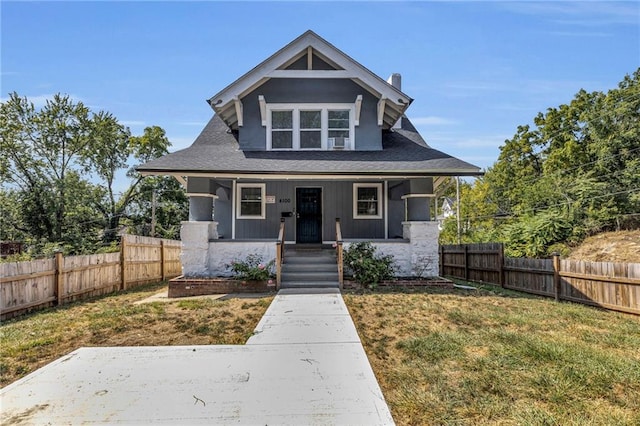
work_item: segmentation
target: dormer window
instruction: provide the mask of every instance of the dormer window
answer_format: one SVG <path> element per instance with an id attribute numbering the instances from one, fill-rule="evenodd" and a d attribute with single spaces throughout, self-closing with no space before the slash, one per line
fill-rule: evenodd
<path id="1" fill-rule="evenodd" d="M 279 110 L 275 111 L 272 111 L 271 119 L 272 127 L 272 145 L 273 149 L 292 149 L 293 145 L 293 111 L 289 110 Z"/>
<path id="2" fill-rule="evenodd" d="M 321 118 L 322 114 L 322 110 L 300 110 L 300 149 L 322 149 L 322 122 Z"/>
<path id="3" fill-rule="evenodd" d="M 266 104 L 267 121 L 266 119 L 267 150 L 326 150 L 339 149 L 350 150 L 354 149 L 355 141 L 354 104 Z"/>

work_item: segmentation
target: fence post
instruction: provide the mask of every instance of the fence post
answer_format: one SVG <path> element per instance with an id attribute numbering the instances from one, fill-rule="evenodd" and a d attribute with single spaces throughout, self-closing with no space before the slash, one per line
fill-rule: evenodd
<path id="1" fill-rule="evenodd" d="M 561 291 L 560 260 L 560 255 L 557 253 L 553 253 L 553 258 L 554 280 L 554 292 L 555 302 L 560 300 Z"/>
<path id="2" fill-rule="evenodd" d="M 467 281 L 469 280 L 469 276 L 468 257 L 468 245 L 465 244 L 464 247 L 464 273 L 465 281 Z"/>
<path id="3" fill-rule="evenodd" d="M 64 291 L 64 263 L 63 254 L 60 250 L 55 253 L 55 262 L 56 292 L 56 301 L 57 305 L 61 305 L 63 301 Z"/>
<path id="4" fill-rule="evenodd" d="M 444 277 L 444 254 L 443 252 L 444 250 L 442 245 L 439 245 L 439 276 Z"/>
<path id="5" fill-rule="evenodd" d="M 165 246 L 165 242 L 162 238 L 160 241 L 160 252 L 161 272 L 161 277 L 162 281 L 165 281 L 167 276 L 166 269 L 166 264 L 165 266 L 166 261 Z"/>
<path id="6" fill-rule="evenodd" d="M 121 277 L 121 281 L 120 290 L 125 291 L 127 286 L 126 275 L 126 235 L 121 235 L 120 254 L 120 259 Z"/>
<path id="7" fill-rule="evenodd" d="M 503 289 L 505 285 L 504 257 L 504 247 L 503 243 L 499 243 L 498 250 L 498 256 L 499 278 L 499 284 Z"/>

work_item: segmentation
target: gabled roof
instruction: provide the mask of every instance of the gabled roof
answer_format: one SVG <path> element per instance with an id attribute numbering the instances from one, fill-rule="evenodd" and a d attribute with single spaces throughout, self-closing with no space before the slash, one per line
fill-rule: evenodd
<path id="1" fill-rule="evenodd" d="M 209 104 L 228 126 L 236 130 L 238 126 L 238 115 L 242 110 L 238 100 L 272 78 L 341 78 L 350 79 L 381 100 L 384 107 L 383 128 L 389 128 L 402 116 L 413 99 L 391 85 L 309 29 L 304 33 L 208 100 Z M 307 55 L 306 65 L 303 70 L 298 66 L 291 66 Z M 314 69 L 314 63 L 322 63 L 321 69 Z"/>
<path id="2" fill-rule="evenodd" d="M 402 118 L 400 128 L 383 132 L 383 150 L 373 151 L 242 151 L 234 134 L 218 115 L 214 115 L 192 146 L 149 162 L 136 169 L 143 174 L 159 174 L 179 176 L 202 176 L 235 178 L 240 177 L 252 177 L 267 178 L 271 175 L 275 177 L 286 175 L 292 178 L 299 178 L 324 176 L 331 177 L 368 176 L 374 177 L 437 176 L 473 176 L 482 174 L 478 167 L 429 147 L 406 117 Z"/>

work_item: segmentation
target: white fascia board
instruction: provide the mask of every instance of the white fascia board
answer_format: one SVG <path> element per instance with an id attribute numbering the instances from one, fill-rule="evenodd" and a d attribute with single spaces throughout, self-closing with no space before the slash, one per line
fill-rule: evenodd
<path id="1" fill-rule="evenodd" d="M 273 75 L 289 76 L 292 70 L 277 70 L 281 65 L 304 50 L 308 51 L 309 46 L 329 59 L 344 70 L 331 71 L 332 75 L 344 75 L 336 78 L 350 78 L 359 81 L 378 93 L 378 97 L 384 96 L 393 103 L 397 105 L 403 113 L 412 100 L 409 96 L 398 90 L 329 43 L 311 31 L 308 31 L 284 47 L 208 100 L 214 110 L 222 109 L 236 97 L 241 98 Z M 316 73 L 319 71 L 306 71 L 302 70 L 297 73 Z M 307 78 L 320 78 L 312 74 Z M 275 70 L 280 72 L 274 74 Z"/>
<path id="2" fill-rule="evenodd" d="M 406 179 L 432 177 L 435 176 L 478 176 L 482 174 L 476 169 L 463 170 L 465 169 L 447 170 L 434 169 L 430 170 L 389 171 L 374 173 L 358 172 L 342 174 L 335 173 L 331 174 L 309 174 L 293 173 L 289 174 L 277 173 L 272 174 L 264 173 L 200 172 L 141 172 L 141 175 L 146 176 L 154 175 L 161 176 L 177 176 L 200 177 L 235 180 L 242 179 L 266 180 L 364 180 Z"/>

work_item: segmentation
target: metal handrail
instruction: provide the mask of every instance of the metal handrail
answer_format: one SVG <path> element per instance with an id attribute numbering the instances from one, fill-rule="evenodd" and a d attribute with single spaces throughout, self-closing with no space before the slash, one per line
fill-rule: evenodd
<path id="1" fill-rule="evenodd" d="M 341 227 L 340 218 L 336 218 L 336 252 L 338 271 L 338 275 L 339 287 L 341 291 L 343 288 L 343 244 Z"/>
<path id="2" fill-rule="evenodd" d="M 285 219 L 281 218 L 279 231 L 278 238 L 276 244 L 276 289 L 279 290 L 281 285 L 281 275 L 282 265 L 284 262 L 285 231 Z"/>

